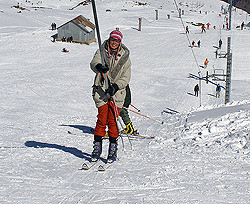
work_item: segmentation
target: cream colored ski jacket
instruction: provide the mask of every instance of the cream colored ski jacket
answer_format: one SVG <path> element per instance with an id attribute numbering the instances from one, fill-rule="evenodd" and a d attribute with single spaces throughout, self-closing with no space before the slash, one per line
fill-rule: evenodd
<path id="1" fill-rule="evenodd" d="M 107 39 L 102 45 L 102 49 L 104 54 L 104 58 L 105 64 L 107 64 L 110 70 L 106 73 L 111 84 L 117 83 L 116 84 L 118 85 L 119 89 L 113 97 L 115 101 L 117 106 L 120 108 L 122 108 L 126 94 L 126 90 L 125 89 L 129 82 L 131 77 L 131 62 L 129 57 L 129 53 L 130 53 L 128 49 L 125 45 L 122 44 L 119 53 L 117 57 L 117 61 L 116 58 L 115 60 L 116 54 L 111 54 L 111 58 L 108 58 L 108 51 L 105 47 L 106 43 L 108 43 Z M 105 92 L 105 81 L 101 73 L 98 72 L 95 67 L 98 63 L 101 63 L 101 58 L 99 49 L 98 49 L 95 54 L 90 64 L 91 69 L 96 73 L 96 75 L 94 81 L 93 90 L 92 95 L 95 102 L 97 108 L 107 103 L 108 99 Z"/>

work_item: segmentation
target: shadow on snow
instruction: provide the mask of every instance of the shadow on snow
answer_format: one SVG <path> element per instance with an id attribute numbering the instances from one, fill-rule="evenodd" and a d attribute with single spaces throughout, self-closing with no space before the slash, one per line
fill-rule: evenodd
<path id="1" fill-rule="evenodd" d="M 81 130 L 83 133 L 94 134 L 94 128 L 88 126 L 80 125 L 66 125 L 64 124 L 59 126 L 66 126 L 75 128 Z"/>
<path id="2" fill-rule="evenodd" d="M 88 161 L 91 161 L 91 155 L 87 153 L 81 151 L 76 148 L 72 147 L 68 147 L 55 144 L 44 143 L 35 141 L 26 141 L 25 144 L 25 146 L 29 147 L 40 148 L 51 148 L 58 149 L 71 154 L 77 157 L 82 158 Z"/>

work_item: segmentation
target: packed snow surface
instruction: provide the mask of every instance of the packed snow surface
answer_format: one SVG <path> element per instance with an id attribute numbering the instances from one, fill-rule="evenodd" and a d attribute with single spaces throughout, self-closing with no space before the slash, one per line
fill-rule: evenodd
<path id="1" fill-rule="evenodd" d="M 129 112 L 134 126 L 142 135 L 155 136 L 154 139 L 132 138 L 133 149 L 132 151 L 127 137 L 123 137 L 125 150 L 119 139 L 118 161 L 114 163 L 104 172 L 97 172 L 97 165 L 88 171 L 79 170 L 83 163 L 90 160 L 92 150 L 93 134 L 90 130 L 95 127 L 97 110 L 90 94 L 95 74 L 91 71 L 89 64 L 98 46 L 98 42 L 87 45 L 51 41 L 51 36 L 58 31 L 51 31 L 51 23 L 56 23 L 58 27 L 81 14 L 94 22 L 91 4 L 83 5 L 78 0 L 0 0 L 0 68 L 1 72 L 0 89 L 0 125 L 1 129 L 0 154 L 1 161 L 0 176 L 0 203 L 122 203 L 249 203 L 249 138 L 250 116 L 249 111 L 250 79 L 250 35 L 248 27 L 242 30 L 239 27 L 244 20 L 246 25 L 249 17 L 243 10 L 233 9 L 232 16 L 232 31 L 224 29 L 226 15 L 221 13 L 227 4 L 218 0 L 197 0 L 177 1 L 178 8 L 184 11 L 181 22 L 174 1 L 155 0 L 145 0 L 141 6 L 137 1 L 111 0 L 107 1 L 96 0 L 102 41 L 107 39 L 110 32 L 116 28 L 120 29 L 124 36 L 123 42 L 130 50 L 130 56 L 132 63 L 132 75 L 130 83 L 132 94 L 132 104 L 140 109 L 140 113 L 150 117 L 154 120 Z M 216 82 L 225 88 L 225 82 L 211 80 L 214 84 L 201 81 L 201 98 L 193 96 L 193 88 L 200 81 L 189 77 L 189 73 L 205 78 L 207 70 L 211 76 L 217 70 L 226 72 L 227 58 L 215 58 L 215 47 L 221 37 L 223 43 L 220 51 L 226 52 L 228 35 L 232 38 L 231 50 L 233 54 L 231 96 L 230 103 L 225 105 L 225 90 L 221 89 L 220 98 L 215 98 Z M 102 157 L 107 158 L 108 140 L 104 140 Z M 211 24 L 205 33 L 201 33 L 200 23 L 207 24 Z M 189 47 L 192 40 L 201 42 L 201 47 Z M 200 67 L 206 58 L 210 61 L 206 70 Z M 142 31 L 138 31 L 138 18 L 142 18 Z M 189 27 L 190 34 L 185 35 L 185 26 Z M 65 47 L 69 53 L 60 52 Z M 158 10 L 158 21 L 154 10 Z"/>

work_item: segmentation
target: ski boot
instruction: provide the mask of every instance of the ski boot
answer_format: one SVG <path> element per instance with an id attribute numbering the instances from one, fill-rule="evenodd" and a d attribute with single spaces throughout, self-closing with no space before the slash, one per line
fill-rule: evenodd
<path id="1" fill-rule="evenodd" d="M 132 122 L 130 122 L 126 125 L 126 127 L 124 131 L 126 131 L 126 133 L 132 135 L 135 131 L 132 124 Z M 124 133 L 125 133 L 125 132 Z"/>
<path id="2" fill-rule="evenodd" d="M 116 161 L 117 156 L 118 144 L 116 143 L 110 143 L 109 146 L 109 150 L 108 154 L 107 163 L 114 163 L 112 162 Z"/>
<path id="3" fill-rule="evenodd" d="M 93 150 L 91 158 L 92 163 L 93 162 L 95 162 L 100 159 L 100 156 L 102 152 L 102 142 L 98 142 L 94 141 L 93 144 L 94 144 L 93 146 Z"/>

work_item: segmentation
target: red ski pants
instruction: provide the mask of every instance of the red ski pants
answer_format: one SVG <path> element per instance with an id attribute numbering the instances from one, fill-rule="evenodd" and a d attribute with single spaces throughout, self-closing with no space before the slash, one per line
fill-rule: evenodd
<path id="1" fill-rule="evenodd" d="M 113 103 L 110 101 L 109 100 L 106 104 L 98 108 L 98 113 L 97 117 L 98 119 L 96 123 L 95 132 L 94 130 L 94 135 L 99 136 L 105 136 L 106 132 L 106 127 L 108 124 L 108 129 L 109 137 L 112 137 L 117 138 L 119 134 L 118 133 L 118 129 L 116 121 L 115 113 L 115 109 Z M 118 113 L 119 115 L 120 110 L 121 109 L 117 107 Z"/>

